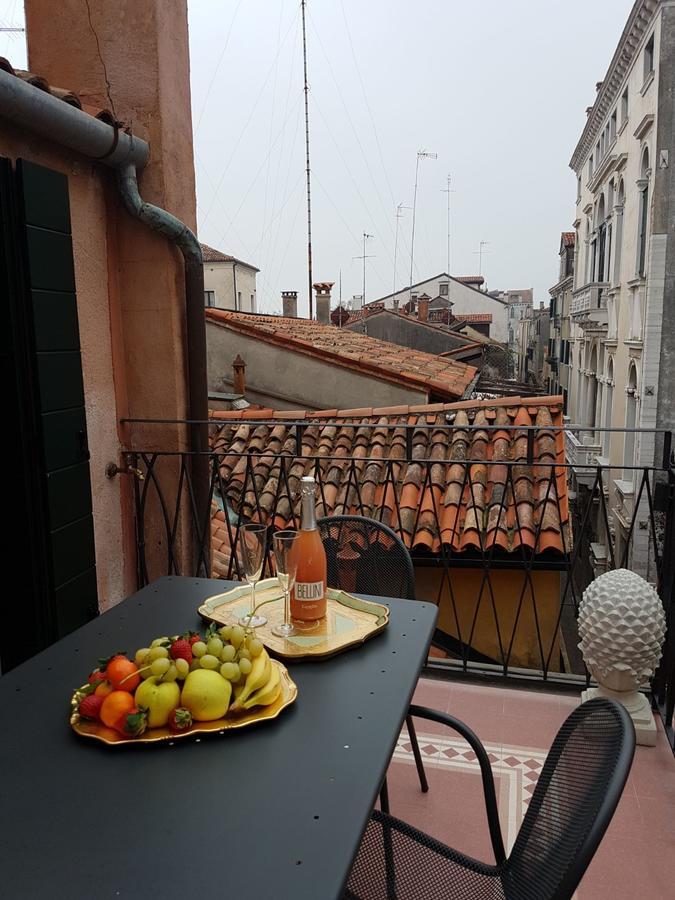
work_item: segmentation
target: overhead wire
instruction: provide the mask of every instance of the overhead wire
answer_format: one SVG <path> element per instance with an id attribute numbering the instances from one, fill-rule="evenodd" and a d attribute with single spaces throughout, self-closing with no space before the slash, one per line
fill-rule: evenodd
<path id="1" fill-rule="evenodd" d="M 239 0 L 232 17 L 225 41 L 219 58 L 212 76 L 203 102 L 201 111 L 196 125 L 194 131 L 194 138 L 196 138 L 198 132 L 204 115 L 213 86 L 226 52 L 237 15 L 242 4 L 243 0 Z"/>

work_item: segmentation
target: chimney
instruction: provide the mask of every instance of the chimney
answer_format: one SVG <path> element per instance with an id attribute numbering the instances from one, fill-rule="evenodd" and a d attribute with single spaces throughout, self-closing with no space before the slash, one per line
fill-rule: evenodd
<path id="1" fill-rule="evenodd" d="M 428 322 L 429 307 L 430 299 L 425 297 L 420 297 L 418 300 L 418 320 L 424 322 Z"/>
<path id="2" fill-rule="evenodd" d="M 245 374 L 246 364 L 239 354 L 238 354 L 233 363 L 234 378 L 233 379 L 233 392 L 242 396 L 245 396 L 245 389 L 246 385 L 245 380 Z"/>
<path id="3" fill-rule="evenodd" d="M 289 318 L 297 318 L 297 291 L 282 291 L 282 300 L 283 316 Z"/>
<path id="4" fill-rule="evenodd" d="M 334 283 L 330 282 L 324 282 L 322 283 L 315 283 L 313 286 L 316 292 L 316 317 L 317 321 L 323 324 L 330 324 L 330 318 L 331 294 L 331 289 Z"/>

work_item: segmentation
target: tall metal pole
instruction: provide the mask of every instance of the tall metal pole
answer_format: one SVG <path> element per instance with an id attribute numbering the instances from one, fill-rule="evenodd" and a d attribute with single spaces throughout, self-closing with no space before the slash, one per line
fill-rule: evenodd
<path id="1" fill-rule="evenodd" d="M 373 237 L 373 235 L 364 232 L 363 235 L 363 302 L 363 306 L 365 309 L 366 301 L 366 261 L 367 257 L 366 254 L 366 240 Z"/>
<path id="2" fill-rule="evenodd" d="M 451 274 L 450 233 L 450 211 L 451 177 L 449 173 L 447 176 L 447 188 L 441 191 L 447 194 L 447 275 Z"/>
<path id="3" fill-rule="evenodd" d="M 398 310 L 399 301 L 396 295 L 397 257 L 398 232 L 399 230 L 399 221 L 402 217 L 402 209 L 411 209 L 411 207 L 407 207 L 402 202 L 397 205 L 395 216 L 396 220 L 395 233 L 394 260 L 393 261 L 393 287 L 392 298 L 394 310 Z"/>
<path id="4" fill-rule="evenodd" d="M 413 284 L 414 257 L 415 220 L 416 222 L 416 202 L 418 183 L 418 172 L 420 159 L 425 158 L 437 159 L 437 154 L 425 151 L 420 149 L 417 153 L 416 164 L 416 169 L 413 200 L 412 215 L 411 246 L 410 278 L 409 283 L 410 293 L 409 300 L 412 299 L 411 289 Z"/>
<path id="5" fill-rule="evenodd" d="M 302 0 L 301 6 L 302 10 L 303 59 L 304 73 L 304 96 L 305 118 L 306 156 L 306 183 L 308 230 L 308 285 L 309 307 L 309 320 L 313 319 L 313 298 L 312 293 L 313 287 L 312 264 L 311 210 L 310 171 L 309 132 L 308 95 L 307 62 L 306 30 L 305 11 L 306 0 Z"/>

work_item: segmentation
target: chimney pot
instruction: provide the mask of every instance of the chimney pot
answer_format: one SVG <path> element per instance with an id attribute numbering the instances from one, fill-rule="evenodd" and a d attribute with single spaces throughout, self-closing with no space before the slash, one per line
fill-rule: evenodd
<path id="1" fill-rule="evenodd" d="M 330 324 L 331 290 L 334 283 L 330 282 L 320 282 L 313 285 L 316 295 L 316 317 L 319 322 L 323 324 Z"/>
<path id="2" fill-rule="evenodd" d="M 233 363 L 234 378 L 233 379 L 234 393 L 244 396 L 246 387 L 245 378 L 245 374 L 246 364 L 239 354 L 238 354 Z"/>
<path id="3" fill-rule="evenodd" d="M 297 291 L 282 291 L 282 302 L 283 316 L 287 318 L 297 318 Z"/>

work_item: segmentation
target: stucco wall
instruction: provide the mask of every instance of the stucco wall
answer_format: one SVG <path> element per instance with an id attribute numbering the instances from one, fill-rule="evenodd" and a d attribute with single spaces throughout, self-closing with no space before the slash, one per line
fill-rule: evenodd
<path id="1" fill-rule="evenodd" d="M 223 309 L 237 309 L 244 312 L 256 312 L 256 274 L 255 270 L 237 263 L 235 268 L 231 262 L 205 262 L 204 267 L 204 289 L 215 293 L 215 307 Z M 236 305 L 235 302 L 235 275 L 236 279 Z"/>
<path id="2" fill-rule="evenodd" d="M 406 347 L 419 350 L 433 354 L 439 354 L 463 346 L 466 342 L 442 330 L 419 323 L 413 318 L 396 316 L 387 313 L 371 315 L 364 319 L 358 320 L 345 326 L 349 330 L 367 334 L 372 337 Z"/>
<path id="3" fill-rule="evenodd" d="M 239 353 L 246 363 L 247 399 L 268 403 L 271 407 L 281 409 L 303 408 L 324 409 L 346 409 L 366 406 L 376 407 L 427 402 L 427 394 L 421 390 L 414 390 L 348 370 L 338 368 L 333 364 L 282 348 L 242 335 L 214 323 L 206 322 L 209 391 L 223 391 L 223 376 L 229 390 L 232 384 L 232 362 Z"/>

